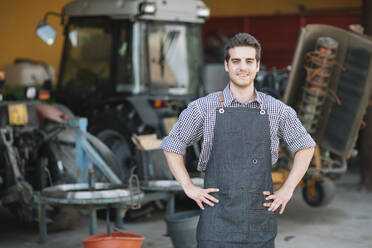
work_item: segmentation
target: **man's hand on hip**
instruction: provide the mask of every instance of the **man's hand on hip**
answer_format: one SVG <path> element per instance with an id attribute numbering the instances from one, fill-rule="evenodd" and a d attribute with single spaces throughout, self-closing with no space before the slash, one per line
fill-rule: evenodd
<path id="1" fill-rule="evenodd" d="M 203 203 L 208 204 L 210 206 L 214 206 L 214 203 L 218 203 L 218 199 L 209 194 L 217 191 L 218 193 L 219 189 L 215 188 L 202 189 L 202 188 L 195 186 L 192 182 L 184 164 L 183 155 L 174 153 L 172 152 L 164 151 L 165 156 L 167 160 L 169 168 L 174 176 L 180 184 L 184 190 L 185 194 L 196 202 L 200 208 L 204 210 Z"/>
<path id="2" fill-rule="evenodd" d="M 184 190 L 186 195 L 190 198 L 194 200 L 203 211 L 204 209 L 203 203 L 207 204 L 210 206 L 214 206 L 214 203 L 218 203 L 218 199 L 217 199 L 211 195 L 210 194 L 210 193 L 217 192 L 220 190 L 216 188 L 211 188 L 205 189 L 198 187 L 193 184 L 190 184 L 186 186 L 185 185 Z"/>
<path id="3" fill-rule="evenodd" d="M 278 213 L 282 214 L 283 213 L 288 202 L 291 198 L 293 194 L 293 190 L 291 190 L 283 187 L 277 191 L 273 194 L 267 197 L 266 196 L 266 200 L 273 200 L 270 207 L 269 207 L 268 211 L 275 211 L 281 206 L 280 212 Z"/>
<path id="4" fill-rule="evenodd" d="M 271 211 L 275 211 L 281 205 L 280 214 L 283 213 L 288 202 L 291 198 L 296 187 L 303 177 L 308 168 L 314 152 L 314 147 L 309 148 L 305 148 L 297 151 L 295 155 L 293 165 L 287 178 L 285 182 L 281 188 L 272 195 L 269 196 L 265 199 L 270 200 L 274 200 L 268 210 Z"/>

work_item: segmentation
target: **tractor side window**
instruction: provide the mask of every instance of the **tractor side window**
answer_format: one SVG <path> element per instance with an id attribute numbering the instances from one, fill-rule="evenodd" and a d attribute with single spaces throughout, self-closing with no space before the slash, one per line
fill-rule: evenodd
<path id="1" fill-rule="evenodd" d="M 199 28 L 187 25 L 189 24 L 178 24 L 160 23 L 151 23 L 147 24 L 147 43 L 149 84 L 151 94 L 180 95 L 185 95 L 194 94 L 196 89 L 197 81 L 198 60 L 200 60 L 200 48 L 197 30 Z M 195 33 L 193 29 L 197 29 Z"/>
<path id="2" fill-rule="evenodd" d="M 172 29 L 164 25 L 149 25 L 148 42 L 149 48 L 150 70 L 150 79 L 153 84 L 159 87 L 164 86 L 176 87 L 179 79 L 182 83 L 182 85 L 186 86 L 188 80 L 187 76 L 186 55 L 185 46 L 183 45 L 184 37 L 179 37 L 184 35 L 184 27 L 177 28 L 172 25 Z"/>

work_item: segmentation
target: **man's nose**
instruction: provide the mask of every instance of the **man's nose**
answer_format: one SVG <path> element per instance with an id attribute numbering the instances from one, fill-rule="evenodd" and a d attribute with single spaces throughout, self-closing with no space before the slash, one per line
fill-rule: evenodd
<path id="1" fill-rule="evenodd" d="M 240 63 L 240 65 L 239 69 L 244 70 L 246 70 L 248 68 L 248 64 L 244 61 Z"/>

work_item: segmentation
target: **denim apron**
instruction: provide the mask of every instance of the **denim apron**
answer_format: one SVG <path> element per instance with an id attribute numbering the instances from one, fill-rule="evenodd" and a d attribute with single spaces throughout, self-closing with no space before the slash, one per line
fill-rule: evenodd
<path id="1" fill-rule="evenodd" d="M 273 248 L 277 230 L 277 218 L 275 213 L 270 211 L 262 204 L 266 202 L 263 192 L 268 191 L 273 194 L 273 185 L 271 173 L 270 127 L 267 113 L 263 108 L 262 100 L 260 99 L 260 109 L 239 107 L 233 108 L 223 106 L 223 95 L 221 91 L 220 99 L 221 107 L 216 109 L 216 122 L 214 132 L 213 149 L 208 163 L 204 180 L 204 188 L 219 188 L 219 192 L 211 194 L 220 201 L 213 207 L 206 205 L 200 216 L 197 232 L 198 248 L 233 248 L 237 247 L 262 248 Z"/>

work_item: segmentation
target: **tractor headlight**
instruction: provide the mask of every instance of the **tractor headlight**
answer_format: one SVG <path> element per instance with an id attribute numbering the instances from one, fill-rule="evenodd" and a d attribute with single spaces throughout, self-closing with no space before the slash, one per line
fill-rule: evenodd
<path id="1" fill-rule="evenodd" d="M 37 89 L 34 87 L 27 87 L 25 91 L 26 100 L 27 99 L 35 99 L 37 95 Z"/>
<path id="2" fill-rule="evenodd" d="M 156 10 L 156 6 L 155 3 L 145 2 L 144 2 L 139 5 L 139 13 L 142 14 L 153 14 L 151 15 L 155 14 Z"/>

